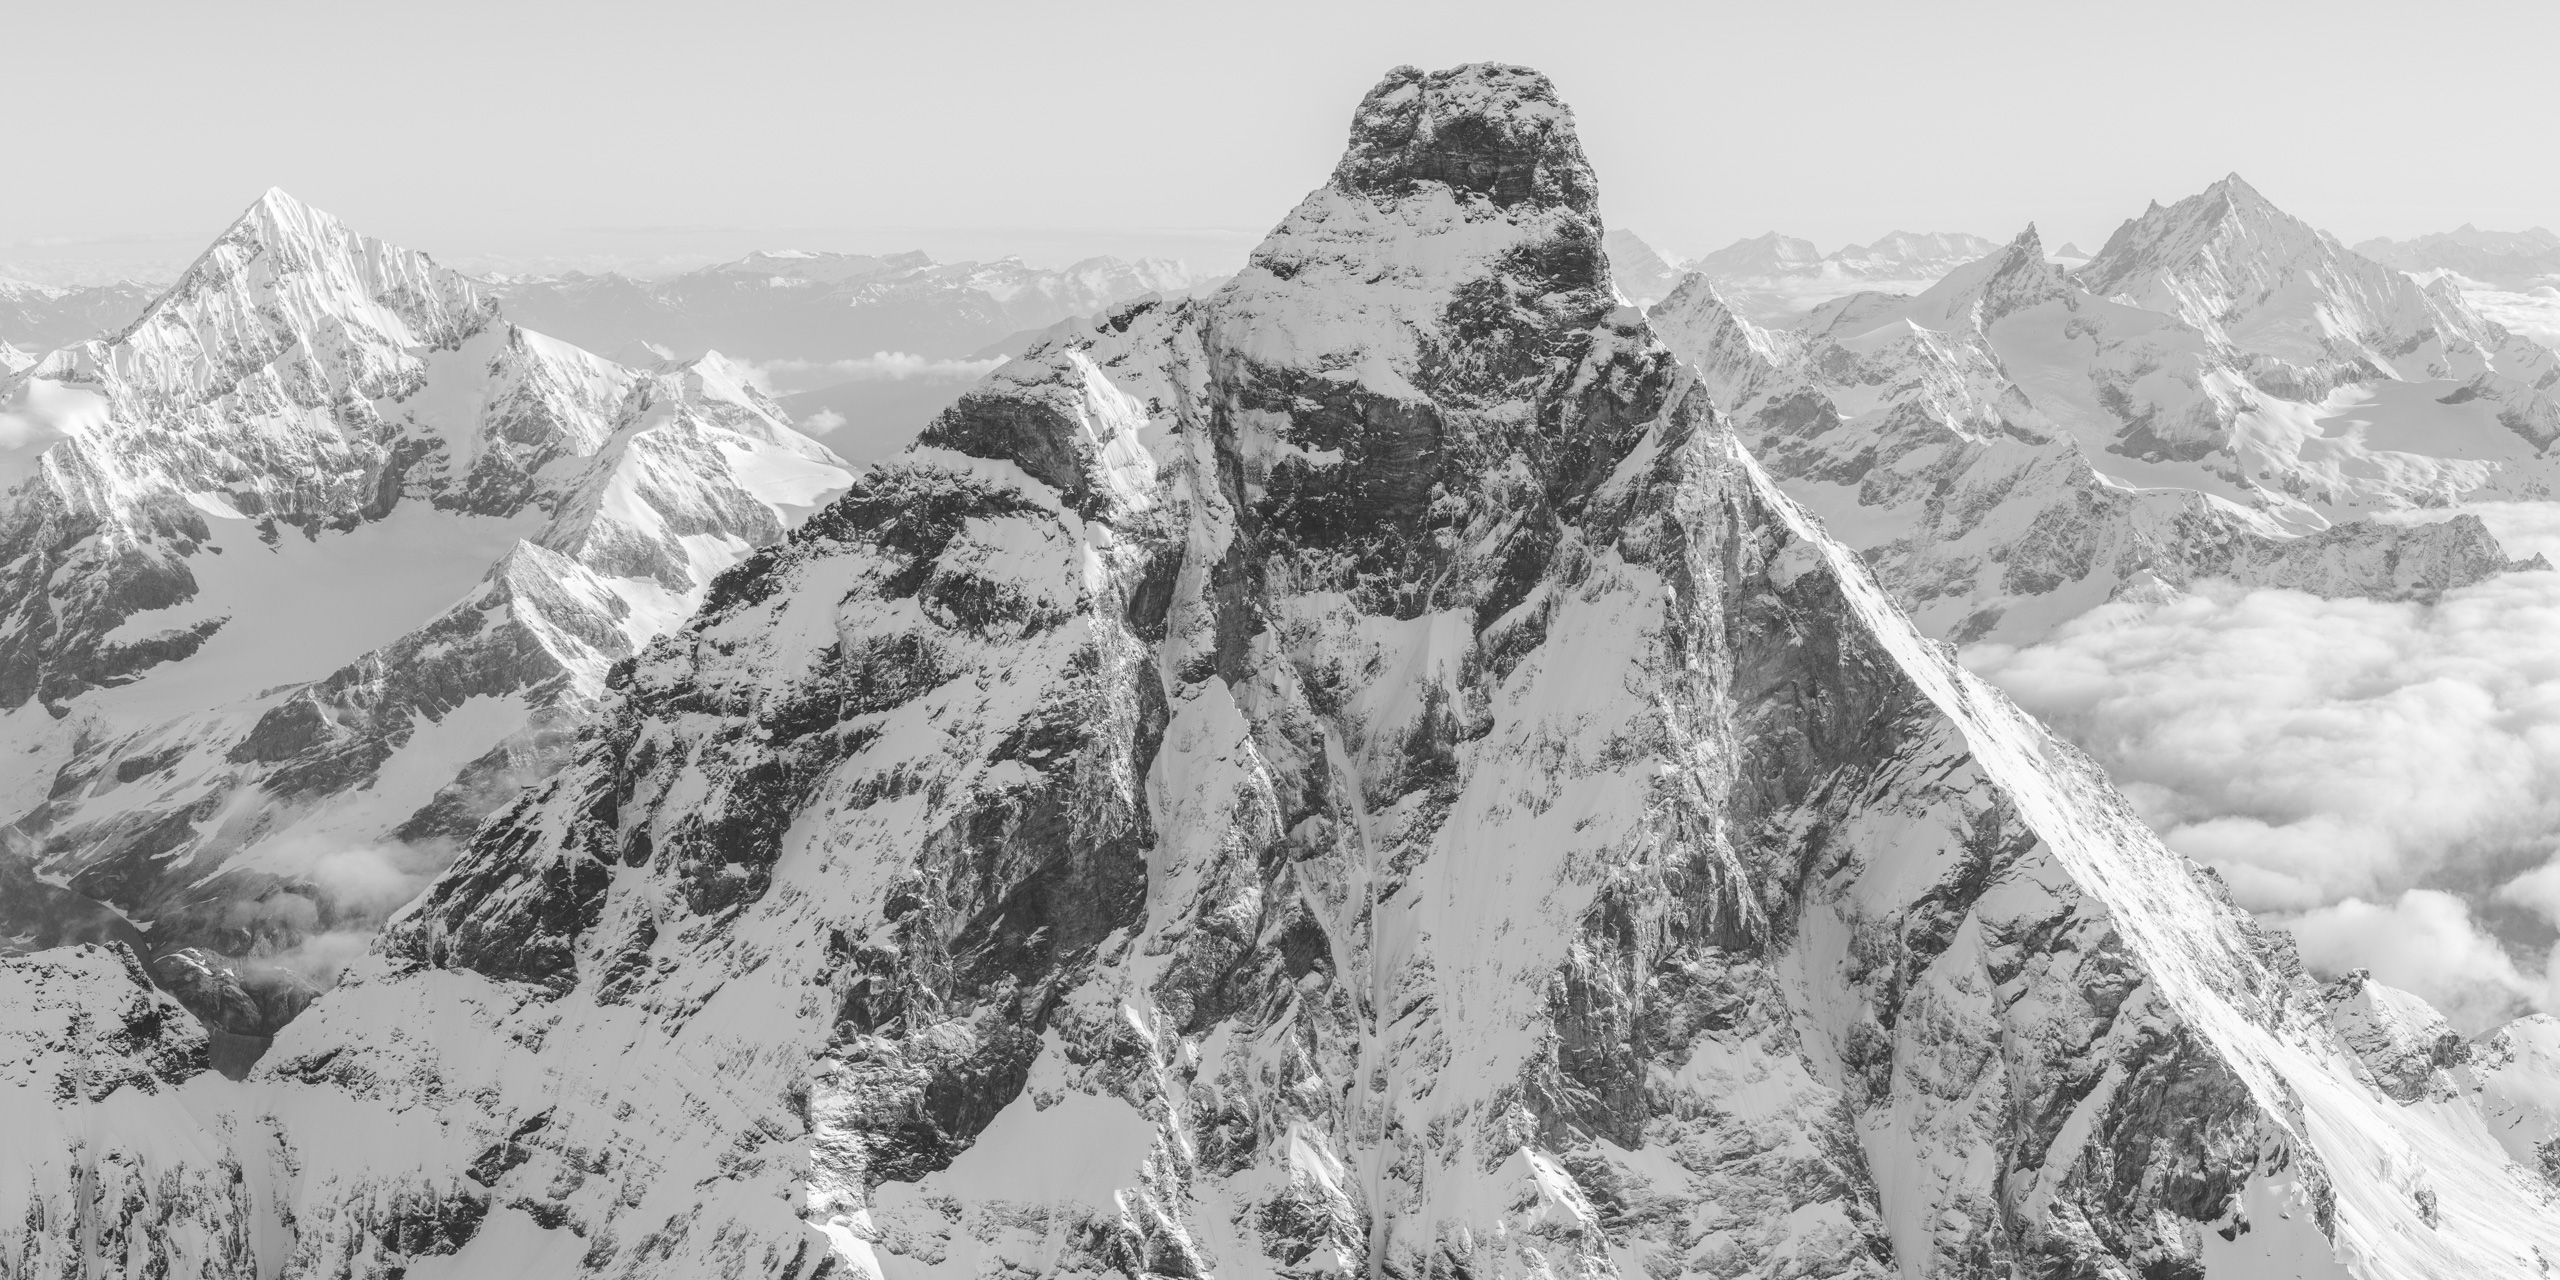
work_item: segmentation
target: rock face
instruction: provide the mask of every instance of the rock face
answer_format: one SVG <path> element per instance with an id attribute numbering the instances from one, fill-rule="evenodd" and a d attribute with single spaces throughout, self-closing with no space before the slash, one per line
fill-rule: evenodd
<path id="1" fill-rule="evenodd" d="M 208 1066 L 206 1037 L 191 1015 L 151 986 L 135 953 L 123 947 L 81 943 L 36 954 L 0 958 L 0 1029 L 0 1079 L 61 1106 L 100 1101 L 123 1091 L 154 1096 L 202 1074 Z"/>
<path id="2" fill-rule="evenodd" d="M 1214 298 L 1132 305 L 1008 365 L 818 516 L 718 578 L 693 619 L 622 664 L 576 762 L 511 805 L 237 1089 L 173 1113 L 136 1089 L 29 1118 L 29 1134 L 104 1134 L 0 1183 L 0 1257 L 42 1258 L 47 1275 L 107 1275 L 133 1257 L 188 1275 L 581 1274 L 637 1276 L 1045 1275 L 2530 1276 L 2536 1250 L 2560 1257 L 2560 1216 L 2483 1125 L 2487 1107 L 2548 1132 L 2547 1058 L 2520 1038 L 2479 1093 L 2404 1106 L 2409 1010 L 2371 1035 L 2193 866 L 2165 850 L 2096 771 L 1919 635 L 1852 556 L 1781 492 L 1609 280 L 1589 168 L 1548 82 L 1521 68 L 1394 71 L 1360 105 L 1346 159 Z M 50 1242 L 123 1240 L 115 1258 Z"/>
<path id="3" fill-rule="evenodd" d="M 1765 330 L 1734 311 L 1710 280 L 1695 275 L 1649 313 L 1654 328 L 1696 369 L 1747 445 L 1786 489 L 1862 555 L 1927 632 L 1959 640 L 2027 640 L 2125 590 L 2176 589 L 2205 576 L 2335 595 L 2427 596 L 2508 568 L 2506 556 L 2473 517 L 2406 527 L 2349 520 L 2362 511 L 2542 492 L 2555 469 L 2537 416 L 2547 396 L 2493 369 L 2464 375 L 2471 381 L 2335 389 L 2346 364 L 2296 367 L 2185 324 L 2173 315 L 2095 296 L 2050 261 L 2033 231 L 1910 299 L 1864 293 L 1816 308 L 1799 329 Z M 2221 279 L 2203 266 L 2221 242 L 2188 227 L 2193 246 L 2164 233 L 2120 232 L 2107 281 L 2131 282 L 2135 243 L 2161 263 L 2141 280 Z M 2408 280 L 2368 264 L 2332 274 L 2387 300 Z M 2268 387 L 2322 383 L 2317 404 L 2279 399 Z M 2199 292 L 2184 283 L 2144 287 L 2175 300 Z M 2280 230 L 2299 225 L 2260 207 L 2254 215 Z M 2325 318 L 2365 295 L 2349 288 Z"/>
<path id="4" fill-rule="evenodd" d="M 0 811 L 34 846 L 25 856 L 50 880 L 151 924 L 154 957 L 197 946 L 206 956 L 155 970 L 194 1000 L 206 971 L 266 977 L 271 991 L 196 1003 L 219 1030 L 263 1037 L 441 865 L 482 817 L 557 764 L 611 664 L 678 620 L 715 574 L 803 517 L 850 477 L 833 454 L 799 434 L 720 356 L 633 370 L 509 323 L 475 283 L 270 191 L 140 318 L 115 335 L 55 352 L 0 385 L 0 404 L 38 426 L 0 503 L 0 715 L 17 750 L 0 770 Z"/>

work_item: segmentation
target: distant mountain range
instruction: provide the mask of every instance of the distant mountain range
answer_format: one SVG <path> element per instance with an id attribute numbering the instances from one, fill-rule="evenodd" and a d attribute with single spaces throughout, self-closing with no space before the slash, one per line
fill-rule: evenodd
<path id="1" fill-rule="evenodd" d="M 1786 323 L 1821 302 L 1852 292 L 1876 289 L 1918 291 L 1963 263 L 1974 261 L 1997 248 L 1996 243 L 1972 234 L 1892 232 L 1867 245 L 1849 245 L 1829 254 L 1821 254 L 1812 242 L 1773 232 L 1739 241 L 1692 261 L 1676 261 L 1631 232 L 1623 229 L 1610 232 L 1609 248 L 1620 289 L 1644 307 L 1669 295 L 1686 274 L 1697 273 L 1715 281 L 1729 302 L 1758 323 Z"/>
<path id="2" fill-rule="evenodd" d="M 2467 223 L 2454 231 L 2429 234 L 2401 242 L 2382 237 L 2354 244 L 2356 253 L 2407 272 L 2451 271 L 2490 287 L 2517 291 L 2560 284 L 2560 234 L 2538 226 L 2519 232 L 2483 231 Z"/>

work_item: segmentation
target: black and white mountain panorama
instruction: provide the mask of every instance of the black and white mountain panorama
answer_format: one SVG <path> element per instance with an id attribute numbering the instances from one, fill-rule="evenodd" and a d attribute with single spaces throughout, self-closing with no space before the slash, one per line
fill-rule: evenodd
<path id="1" fill-rule="evenodd" d="M 1829 255 L 1775 233 L 1687 267 L 1604 220 L 1571 111 L 1533 70 L 1391 71 L 1357 104 L 1340 162 L 1214 290 L 1155 264 L 1030 269 L 797 255 L 673 284 L 478 281 L 270 191 L 173 283 L 0 369 L 0 1277 L 973 1279 L 998 1276 L 2003 1278 L 2539 1277 L 2560 1263 L 2560 1021 L 2533 1014 L 2475 1035 L 2362 971 L 2322 975 L 2151 830 L 2101 769 L 1955 661 L 1954 643 L 2032 643 L 2094 607 L 2237 585 L 2421 603 L 2545 564 L 2434 508 L 2554 496 L 2560 356 L 2287 214 L 2236 175 L 2131 219 L 2093 255 L 2047 253 L 2040 235 L 1899 234 Z M 840 455 L 719 340 L 822 361 L 859 345 L 963 358 L 1066 309 L 887 457 Z M 910 343 L 821 328 L 963 315 Z"/>

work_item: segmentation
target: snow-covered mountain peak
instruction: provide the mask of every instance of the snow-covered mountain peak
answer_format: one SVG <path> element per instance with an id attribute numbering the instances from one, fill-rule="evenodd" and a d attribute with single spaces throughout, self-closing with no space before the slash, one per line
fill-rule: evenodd
<path id="1" fill-rule="evenodd" d="M 1572 115 L 1543 74 L 1521 66 L 1472 64 L 1427 74 L 1408 65 L 1392 71 L 1366 95 L 1356 111 L 1349 146 L 1335 172 L 1333 185 L 1343 191 L 1392 196 L 1424 181 L 1481 195 L 1503 209 L 1526 201 L 1596 215 L 1596 183 L 1573 127 Z"/>
<path id="2" fill-rule="evenodd" d="M 1255 250 L 1246 269 L 1209 301 L 1209 333 L 1259 366 L 1358 382 L 1371 393 L 1406 403 L 1426 399 L 1424 388 L 1446 389 L 1491 405 L 1519 395 L 1519 381 L 1548 373 L 1532 335 L 1578 333 L 1620 305 L 1609 275 L 1592 176 L 1567 111 L 1543 76 L 1520 67 L 1477 65 L 1426 74 L 1406 68 L 1390 74 L 1360 105 L 1344 157 L 1327 184 L 1308 195 Z M 1448 328 L 1467 335 L 1507 329 L 1518 341 L 1488 365 L 1474 345 L 1451 340 Z"/>
<path id="3" fill-rule="evenodd" d="M 2408 277 L 2345 248 L 2339 241 L 2279 208 L 2234 173 L 2193 196 L 2127 221 L 2074 277 L 2092 293 L 2174 316 L 2210 340 L 2252 361 L 2252 375 L 2263 387 L 2297 398 L 2317 399 L 2334 385 L 2388 378 L 2416 380 L 2471 379 L 2489 371 L 2535 383 L 2552 367 L 2549 353 L 2507 333 L 2460 306 L 2429 300 Z"/>
<path id="4" fill-rule="evenodd" d="M 1751 278 L 1780 275 L 1817 266 L 1823 258 L 1814 242 L 1784 235 L 1773 230 L 1756 237 L 1746 238 L 1701 257 L 1690 268 L 1714 278 Z"/>
<path id="5" fill-rule="evenodd" d="M 145 362 L 156 354 L 172 362 L 202 352 L 215 371 L 302 342 L 319 355 L 360 351 L 374 363 L 389 359 L 366 348 L 452 347 L 487 325 L 497 309 L 465 275 L 436 266 L 426 255 L 365 236 L 278 188 L 269 188 L 129 328 L 106 341 Z"/>
<path id="6" fill-rule="evenodd" d="M 1899 316 L 1918 326 L 1947 333 L 1982 332 L 2005 317 L 2029 306 L 2066 297 L 2074 291 L 2067 277 L 2046 256 L 2037 228 L 2030 223 L 2020 234 L 1994 252 L 1954 270 L 1900 309 Z M 1855 315 L 1855 310 L 1844 309 L 1843 315 Z"/>

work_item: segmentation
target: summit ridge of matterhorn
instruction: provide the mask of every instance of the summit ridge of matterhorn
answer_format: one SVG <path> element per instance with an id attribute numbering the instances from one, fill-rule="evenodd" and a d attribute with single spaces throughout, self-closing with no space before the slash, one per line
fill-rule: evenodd
<path id="1" fill-rule="evenodd" d="M 122 331 L 49 353 L 0 381 L 0 540 L 21 552 L 0 568 L 1 859 L 123 911 L 148 927 L 155 972 L 221 1032 L 263 1038 L 521 782 L 547 772 L 600 692 L 606 667 L 681 618 L 712 576 L 843 488 L 850 471 L 797 431 L 721 356 L 633 370 L 511 324 L 475 282 L 270 190 Z"/>
<path id="2" fill-rule="evenodd" d="M 941 1276 L 1093 1274 L 1184 1276 L 2520 1276 L 2560 1258 L 2559 1194 L 2529 1155 L 2556 1131 L 2547 1019 L 2457 1053 L 2414 1000 L 2358 981 L 2322 989 L 2200 869 L 2165 850 L 2099 772 L 1916 632 L 1855 558 L 1781 491 L 1609 277 L 1593 174 L 1553 87 L 1523 67 L 1393 70 L 1358 106 L 1344 160 L 1214 296 L 1128 305 L 1006 364 L 823 511 L 719 576 L 690 620 L 616 666 L 575 762 L 510 805 L 240 1085 L 184 1072 L 142 1004 L 91 1058 L 135 1082 L 91 1100 L 0 1090 L 29 1169 L 0 1186 L 0 1258 L 45 1276 Z M 1969 294 L 1977 315 L 2056 299 L 2006 285 Z M 50 1088 L 58 1053 L 0 1052 Z M 94 957 L 57 979 L 117 990 Z M 0 1036 L 69 1034 L 31 1017 Z"/>

